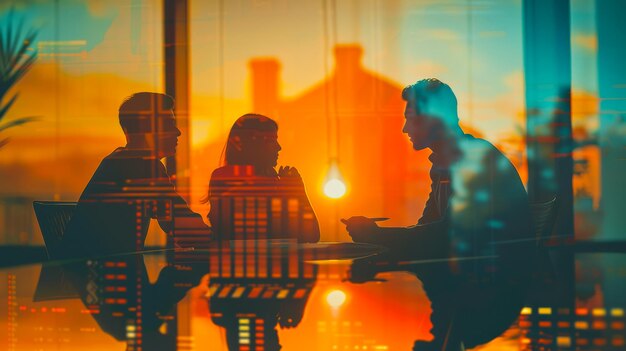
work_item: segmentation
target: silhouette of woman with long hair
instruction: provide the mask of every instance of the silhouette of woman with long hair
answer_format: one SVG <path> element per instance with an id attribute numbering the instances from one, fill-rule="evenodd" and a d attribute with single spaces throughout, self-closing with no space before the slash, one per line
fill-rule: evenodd
<path id="1" fill-rule="evenodd" d="M 282 166 L 277 169 L 278 154 L 281 149 L 278 139 L 278 124 L 268 117 L 257 114 L 246 114 L 237 119 L 230 131 L 224 152 L 223 165 L 212 172 L 207 200 L 210 204 L 209 218 L 218 239 L 230 240 L 235 239 L 296 239 L 300 242 L 317 242 L 320 236 L 318 221 L 306 194 L 303 181 L 295 167 Z"/>

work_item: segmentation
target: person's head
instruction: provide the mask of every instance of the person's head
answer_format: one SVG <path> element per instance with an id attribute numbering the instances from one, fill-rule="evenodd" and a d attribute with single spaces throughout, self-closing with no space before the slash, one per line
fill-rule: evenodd
<path id="1" fill-rule="evenodd" d="M 412 85 L 406 87 L 402 92 L 402 98 L 406 101 L 405 116 L 405 124 L 402 131 L 408 135 L 412 143 L 415 150 L 420 150 L 431 147 L 435 143 L 445 138 L 447 133 L 458 129 L 459 122 L 457 110 L 457 99 L 451 88 L 446 84 L 434 78 L 430 78 L 421 80 Z"/>
<path id="2" fill-rule="evenodd" d="M 119 112 L 119 121 L 127 140 L 127 148 L 147 149 L 153 152 L 157 157 L 166 157 L 175 155 L 178 138 L 181 134 L 180 130 L 176 126 L 176 122 L 173 110 L 174 100 L 169 96 L 164 94 L 147 92 L 140 92 L 130 96 L 120 105 Z"/>
<path id="3" fill-rule="evenodd" d="M 277 123 L 268 117 L 257 114 L 246 114 L 237 119 L 231 128 L 225 150 L 224 165 L 252 165 L 258 168 L 271 168 L 277 165 L 278 153 L 281 149 L 277 139 L 277 135 L 278 127 Z"/>

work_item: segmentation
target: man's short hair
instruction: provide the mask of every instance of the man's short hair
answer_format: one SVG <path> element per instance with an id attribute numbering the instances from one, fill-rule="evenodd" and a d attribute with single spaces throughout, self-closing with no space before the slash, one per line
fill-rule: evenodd
<path id="1" fill-rule="evenodd" d="M 120 105 L 119 112 L 119 123 L 126 133 L 133 133 L 150 132 L 154 123 L 161 118 L 171 116 L 171 111 L 174 105 L 174 101 L 172 97 L 166 94 L 149 92 L 139 92 L 130 96 Z"/>
<path id="2" fill-rule="evenodd" d="M 450 86 L 435 78 L 427 78 L 429 79 L 418 80 L 415 84 L 405 87 L 402 92 L 402 97 L 405 101 L 414 103 L 414 107 L 417 114 L 424 115 L 441 119 L 446 125 L 451 126 L 458 124 L 457 100 L 455 95 Z"/>

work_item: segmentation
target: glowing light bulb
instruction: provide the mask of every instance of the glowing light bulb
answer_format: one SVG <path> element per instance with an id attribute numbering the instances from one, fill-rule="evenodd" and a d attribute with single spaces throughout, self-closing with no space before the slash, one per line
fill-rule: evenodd
<path id="1" fill-rule="evenodd" d="M 331 163 L 326 179 L 323 189 L 324 194 L 328 197 L 335 199 L 340 198 L 345 195 L 347 189 L 345 184 L 342 178 L 337 165 L 336 162 L 331 162 Z"/>
<path id="2" fill-rule="evenodd" d="M 346 187 L 344 183 L 340 180 L 338 179 L 329 179 L 324 186 L 324 194 L 329 197 L 332 198 L 341 198 L 346 192 Z"/>
<path id="3" fill-rule="evenodd" d="M 332 290 L 327 294 L 326 299 L 327 303 L 333 308 L 338 308 L 342 306 L 345 303 L 346 299 L 346 295 L 343 291 L 339 290 Z"/>

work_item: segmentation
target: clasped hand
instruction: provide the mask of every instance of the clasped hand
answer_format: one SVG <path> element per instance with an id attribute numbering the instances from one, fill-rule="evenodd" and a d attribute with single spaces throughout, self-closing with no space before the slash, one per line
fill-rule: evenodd
<path id="1" fill-rule="evenodd" d="M 285 166 L 280 166 L 278 172 L 278 176 L 281 178 L 301 178 L 301 177 L 298 171 L 295 167 Z"/>

